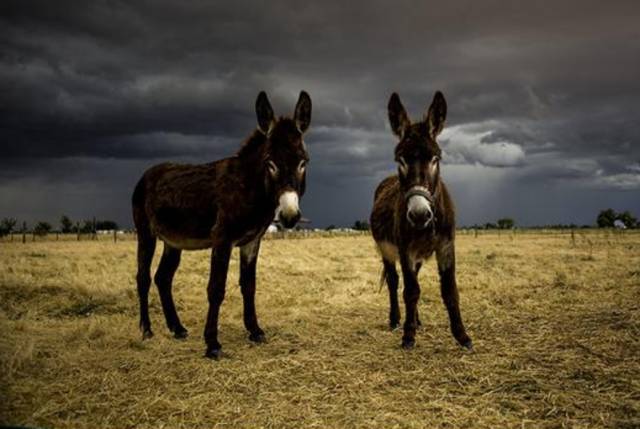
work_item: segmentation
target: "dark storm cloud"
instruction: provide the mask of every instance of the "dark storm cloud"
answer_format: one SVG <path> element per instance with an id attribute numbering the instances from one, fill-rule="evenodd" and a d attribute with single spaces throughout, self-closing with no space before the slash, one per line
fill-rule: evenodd
<path id="1" fill-rule="evenodd" d="M 449 118 L 441 143 L 446 155 L 444 173 L 453 188 L 463 223 L 478 222 L 496 212 L 515 211 L 515 215 L 530 222 L 571 221 L 572 211 L 583 223 L 594 217 L 575 201 L 546 198 L 552 186 L 556 195 L 579 190 L 583 202 L 598 194 L 601 206 L 628 201 L 626 208 L 639 211 L 640 204 L 629 196 L 640 188 L 639 110 L 640 94 L 640 8 L 636 2 L 559 2 L 549 5 L 526 2 L 350 2 L 310 4 L 306 2 L 127 2 L 123 1 L 65 2 L 7 1 L 0 5 L 0 148 L 1 211 L 9 213 L 20 205 L 17 188 L 26 187 L 34 194 L 46 186 L 61 186 L 59 199 L 78 212 L 74 188 L 91 200 L 98 186 L 111 192 L 104 205 L 123 223 L 128 223 L 128 193 L 143 169 L 163 159 L 202 161 L 230 155 L 255 126 L 254 101 L 259 90 L 266 89 L 278 114 L 290 114 L 300 89 L 309 91 L 314 102 L 312 129 L 306 139 L 313 159 L 309 171 L 308 215 L 319 223 L 346 223 L 366 216 L 377 179 L 393 172 L 392 152 L 394 140 L 386 122 L 386 104 L 391 91 L 398 91 L 413 120 L 420 119 L 437 89 L 443 90 L 449 104 Z M 533 210 L 518 200 L 524 189 L 528 195 L 568 207 Z M 61 208 L 50 203 L 28 208 L 42 217 Z"/>

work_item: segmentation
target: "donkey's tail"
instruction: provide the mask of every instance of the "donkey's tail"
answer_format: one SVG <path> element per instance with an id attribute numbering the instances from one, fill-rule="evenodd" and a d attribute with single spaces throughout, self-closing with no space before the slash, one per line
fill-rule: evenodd
<path id="1" fill-rule="evenodd" d="M 378 292 L 380 292 L 383 288 L 386 278 L 387 274 L 385 265 L 383 263 L 383 265 L 380 276 L 379 283 L 379 288 Z"/>

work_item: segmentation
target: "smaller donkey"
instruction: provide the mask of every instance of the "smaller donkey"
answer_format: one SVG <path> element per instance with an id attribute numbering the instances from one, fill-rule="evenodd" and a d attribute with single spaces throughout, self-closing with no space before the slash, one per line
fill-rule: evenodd
<path id="1" fill-rule="evenodd" d="M 152 337 L 148 306 L 148 294 L 151 281 L 150 267 L 157 239 L 164 241 L 164 250 L 155 277 L 167 325 L 176 338 L 185 338 L 187 333 L 178 316 L 172 296 L 172 281 L 179 264 L 182 250 L 212 249 L 208 293 L 209 309 L 204 333 L 207 357 L 217 359 L 221 354 L 221 346 L 218 340 L 218 315 L 224 297 L 230 254 L 234 246 L 240 247 L 240 284 L 244 307 L 244 323 L 251 341 L 258 343 L 265 342 L 265 335 L 258 322 L 255 310 L 256 267 L 261 238 L 276 215 L 285 228 L 292 228 L 300 218 L 299 199 L 305 192 L 306 165 L 309 159 L 303 139 L 311 121 L 311 100 L 307 92 L 301 91 L 293 118 L 276 118 L 264 91 L 257 96 L 256 109 L 258 126 L 234 156 L 206 164 L 186 165 L 167 163 L 154 166 L 145 172 L 135 188 L 132 200 L 134 221 L 138 236 L 138 261 L 137 284 L 140 307 L 140 327 L 144 338 Z"/>
<path id="2" fill-rule="evenodd" d="M 436 253 L 441 286 L 441 294 L 449 315 L 452 334 L 461 346 L 471 350 L 472 342 L 465 330 L 460 313 L 455 275 L 455 253 L 454 249 L 455 219 L 453 202 L 439 174 L 441 150 L 436 140 L 443 128 L 447 110 L 446 102 L 442 93 L 438 91 L 421 122 L 412 124 L 397 94 L 393 92 L 388 104 L 388 115 L 392 131 L 400 140 L 395 149 L 395 160 L 398 164 L 398 174 L 384 179 L 376 189 L 370 221 L 373 237 L 382 256 L 383 274 L 388 286 L 390 301 L 389 323 L 392 329 L 399 327 L 400 315 L 397 293 L 399 279 L 395 266 L 396 260 L 400 261 L 404 282 L 403 296 L 406 309 L 402 346 L 407 349 L 415 346 L 415 334 L 419 322 L 417 304 L 420 294 L 418 274 L 424 260 Z"/>

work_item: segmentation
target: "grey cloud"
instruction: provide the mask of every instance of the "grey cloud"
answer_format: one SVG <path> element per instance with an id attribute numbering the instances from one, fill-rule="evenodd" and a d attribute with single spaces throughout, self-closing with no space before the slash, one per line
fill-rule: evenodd
<path id="1" fill-rule="evenodd" d="M 525 152 L 521 145 L 503 140 L 487 142 L 487 137 L 492 136 L 494 123 L 490 122 L 482 124 L 474 124 L 449 127 L 441 136 L 441 145 L 445 154 L 444 161 L 451 163 L 473 164 L 478 163 L 488 166 L 499 167 L 511 167 L 521 165 L 525 160 Z"/>
<path id="2" fill-rule="evenodd" d="M 640 8 L 634 0 L 615 3 L 562 1 L 542 8 L 529 2 L 365 2 L 319 3 L 278 1 L 261 4 L 243 0 L 234 2 L 3 1 L 0 8 L 0 213 L 19 210 L 18 187 L 40 196 L 39 184 L 48 189 L 57 183 L 70 208 L 78 205 L 73 189 L 84 189 L 86 200 L 98 200 L 98 189 L 114 188 L 104 204 L 123 221 L 128 221 L 128 187 L 147 166 L 161 160 L 201 161 L 231 155 L 255 127 L 254 100 L 259 90 L 267 90 L 277 114 L 290 114 L 300 89 L 309 90 L 313 101 L 312 127 L 306 138 L 312 158 L 309 174 L 308 216 L 319 223 L 348 223 L 366 216 L 377 180 L 395 171 L 392 153 L 395 140 L 387 125 L 386 106 L 390 92 L 398 91 L 412 118 L 419 120 L 437 88 L 444 91 L 450 109 L 441 144 L 447 156 L 443 171 L 454 192 L 463 224 L 508 211 L 528 222 L 562 221 L 594 209 L 587 195 L 575 203 L 561 195 L 572 192 L 591 192 L 601 205 L 617 204 L 639 209 L 628 194 L 640 188 L 633 166 L 640 162 L 640 110 L 636 109 L 640 101 Z M 547 213 L 519 197 L 525 192 L 541 197 L 553 187 Z M 59 211 L 59 207 L 46 199 L 28 210 Z M 492 196 L 498 188 L 503 198 Z"/>

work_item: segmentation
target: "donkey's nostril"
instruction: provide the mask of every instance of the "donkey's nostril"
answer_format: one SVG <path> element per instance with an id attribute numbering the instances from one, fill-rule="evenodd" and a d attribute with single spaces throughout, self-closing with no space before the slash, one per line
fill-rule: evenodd
<path id="1" fill-rule="evenodd" d="M 284 215 L 282 212 L 280 215 L 280 221 L 285 228 L 291 228 L 295 226 L 300 219 L 301 217 L 301 211 L 297 211 L 291 215 Z"/>
<path id="2" fill-rule="evenodd" d="M 416 227 L 424 227 L 430 221 L 432 217 L 432 213 L 428 210 L 413 210 L 409 211 L 407 215 L 410 222 Z"/>

